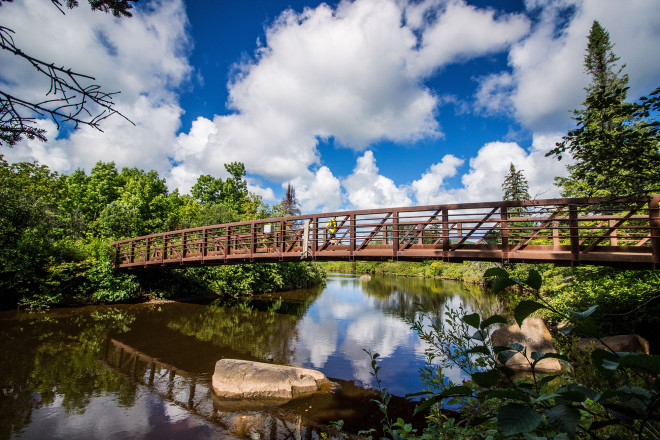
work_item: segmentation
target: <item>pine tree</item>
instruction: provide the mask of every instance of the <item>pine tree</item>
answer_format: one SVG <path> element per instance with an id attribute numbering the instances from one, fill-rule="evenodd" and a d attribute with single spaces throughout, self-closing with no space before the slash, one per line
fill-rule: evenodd
<path id="1" fill-rule="evenodd" d="M 526 200 L 530 199 L 529 190 L 529 186 L 527 180 L 523 174 L 521 169 L 519 172 L 515 167 L 511 162 L 509 172 L 506 176 L 502 185 L 503 193 L 503 200 L 507 201 L 514 200 Z"/>
<path id="2" fill-rule="evenodd" d="M 588 37 L 588 43 L 584 61 L 585 71 L 592 81 L 585 89 L 587 95 L 582 107 L 573 112 L 577 127 L 569 132 L 546 156 L 555 155 L 560 161 L 566 153 L 573 157 L 575 163 L 567 166 L 569 177 L 555 178 L 565 197 L 586 196 L 604 196 L 609 197 L 651 193 L 660 191 L 660 156 L 658 151 L 660 136 L 657 127 L 657 113 L 648 111 L 649 103 L 655 102 L 660 89 L 655 91 L 650 100 L 644 97 L 634 103 L 625 102 L 628 89 L 628 75 L 621 72 L 625 66 L 618 67 L 617 63 L 619 59 L 614 53 L 609 33 L 595 20 Z"/>

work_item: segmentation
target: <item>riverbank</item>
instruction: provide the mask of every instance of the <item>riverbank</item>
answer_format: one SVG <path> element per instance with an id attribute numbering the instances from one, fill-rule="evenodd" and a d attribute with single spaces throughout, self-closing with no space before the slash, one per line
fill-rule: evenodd
<path id="1" fill-rule="evenodd" d="M 154 271 L 142 271 L 122 272 L 112 270 L 108 263 L 101 261 L 79 269 L 75 277 L 75 287 L 53 289 L 61 286 L 45 286 L 42 292 L 35 292 L 28 297 L 24 297 L 16 304 L 5 304 L 4 308 L 43 309 L 53 307 L 71 307 L 101 304 L 135 303 L 174 300 L 214 298 L 221 297 L 237 298 L 263 293 L 294 290 L 322 284 L 325 280 L 325 273 L 318 264 L 309 262 L 293 263 L 264 263 L 224 266 L 203 267 Z"/>
<path id="2" fill-rule="evenodd" d="M 485 262 L 445 263 L 434 261 L 412 262 L 378 261 L 358 261 L 352 262 L 332 261 L 321 263 L 321 267 L 327 272 L 334 272 L 393 275 L 398 276 L 409 276 L 431 278 L 453 281 L 459 281 L 470 284 L 487 285 L 487 280 L 483 279 L 483 274 L 489 267 L 495 267 L 497 263 Z"/>

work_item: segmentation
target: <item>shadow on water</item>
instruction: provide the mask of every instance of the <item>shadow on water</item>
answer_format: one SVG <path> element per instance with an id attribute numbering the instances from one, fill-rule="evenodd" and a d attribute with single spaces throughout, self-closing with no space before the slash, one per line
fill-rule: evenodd
<path id="1" fill-rule="evenodd" d="M 380 425 L 381 415 L 370 400 L 375 397 L 369 357 L 363 352 L 363 347 L 381 353 L 382 381 L 397 396 L 419 390 L 418 367 L 423 364 L 424 347 L 406 323 L 421 312 L 441 317 L 444 306 L 493 311 L 500 306 L 480 289 L 456 283 L 411 278 L 373 277 L 368 283 L 356 277 L 331 274 L 325 287 L 264 295 L 243 301 L 218 301 L 207 304 L 175 303 L 106 306 L 54 310 L 42 313 L 0 312 L 0 439 L 19 438 L 208 438 L 212 436 L 243 438 L 316 438 L 329 422 L 343 418 L 348 432 Z M 211 390 L 211 378 L 217 359 L 233 358 L 317 368 L 340 386 L 331 392 L 299 398 L 286 403 L 261 408 L 245 407 L 244 403 L 220 401 Z M 409 414 L 414 405 L 396 396 L 392 402 L 400 414 Z"/>

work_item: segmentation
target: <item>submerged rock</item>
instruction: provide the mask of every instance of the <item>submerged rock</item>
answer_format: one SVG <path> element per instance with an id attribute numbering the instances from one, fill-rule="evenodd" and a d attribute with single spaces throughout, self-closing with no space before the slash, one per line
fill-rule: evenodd
<path id="1" fill-rule="evenodd" d="M 330 383 L 324 374 L 315 370 L 295 367 L 232 359 L 222 359 L 216 363 L 212 381 L 213 390 L 218 397 L 228 399 L 290 399 L 300 395 L 312 393 L 321 390 L 322 386 Z"/>

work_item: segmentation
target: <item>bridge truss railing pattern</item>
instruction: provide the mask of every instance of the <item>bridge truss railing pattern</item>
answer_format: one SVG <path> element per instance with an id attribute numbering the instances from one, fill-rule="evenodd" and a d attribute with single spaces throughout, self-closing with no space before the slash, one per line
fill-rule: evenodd
<path id="1" fill-rule="evenodd" d="M 314 260 L 413 260 L 436 259 L 447 261 L 477 260 L 523 262 L 552 262 L 560 264 L 592 264 L 660 268 L 660 194 L 647 197 L 613 199 L 557 199 L 459 204 L 348 211 L 259 220 L 209 226 L 168 232 L 113 242 L 116 268 L 129 268 L 192 265 L 231 264 L 254 262 Z M 327 222 L 336 216 L 336 231 L 332 235 Z"/>

